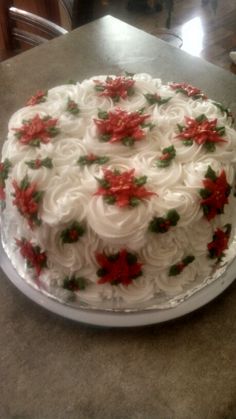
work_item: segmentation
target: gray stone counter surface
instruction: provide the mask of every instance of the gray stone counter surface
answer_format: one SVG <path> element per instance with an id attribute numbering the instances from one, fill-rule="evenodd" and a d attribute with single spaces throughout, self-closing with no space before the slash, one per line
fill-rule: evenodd
<path id="1" fill-rule="evenodd" d="M 101 328 L 82 325 L 55 315 L 32 302 L 13 286 L 3 272 L 0 276 L 0 418 L 25 419 L 208 419 L 236 419 L 236 283 L 234 283 L 217 299 L 198 311 L 166 324 L 144 327 L 123 329 Z M 46 89 L 63 83 L 70 79 L 79 80 L 98 74 L 117 74 L 125 70 L 132 72 L 147 72 L 166 81 L 186 81 L 200 87 L 212 98 L 229 105 L 236 114 L 236 80 L 235 76 L 172 47 L 111 17 L 105 17 L 71 33 L 0 64 L 0 135 L 2 144 L 6 136 L 8 120 L 12 113 L 23 105 L 28 97 L 38 89 Z"/>

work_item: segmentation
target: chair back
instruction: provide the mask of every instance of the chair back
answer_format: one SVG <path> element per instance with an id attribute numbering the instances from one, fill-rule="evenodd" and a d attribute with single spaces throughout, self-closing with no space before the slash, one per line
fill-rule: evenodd
<path id="1" fill-rule="evenodd" d="M 58 0 L 58 4 L 62 25 L 69 30 L 72 30 L 79 26 L 80 26 L 89 22 L 94 19 L 94 12 L 95 0 Z"/>
<path id="2" fill-rule="evenodd" d="M 9 7 L 9 17 L 12 42 L 13 48 L 16 44 L 16 40 L 18 42 L 22 42 L 28 45 L 33 46 L 39 45 L 46 41 L 67 33 L 67 30 L 52 22 L 46 19 L 21 9 L 14 7 Z"/>

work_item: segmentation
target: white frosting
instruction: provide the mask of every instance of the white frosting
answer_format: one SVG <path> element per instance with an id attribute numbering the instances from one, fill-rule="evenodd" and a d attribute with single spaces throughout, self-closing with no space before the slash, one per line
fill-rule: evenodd
<path id="1" fill-rule="evenodd" d="M 103 301 L 114 301 L 118 306 L 120 301 L 128 305 L 147 301 L 160 292 L 170 297 L 190 288 L 211 272 L 217 260 L 209 258 L 207 246 L 213 239 L 214 232 L 218 229 L 224 230 L 227 223 L 235 227 L 235 199 L 233 195 L 236 155 L 236 134 L 231 125 L 231 118 L 210 100 L 190 98 L 146 74 L 135 74 L 134 79 L 134 93 L 116 103 L 110 98 L 102 95 L 95 89 L 96 83 L 106 81 L 106 76 L 95 76 L 80 83 L 64 85 L 49 90 L 44 102 L 31 106 L 26 106 L 14 113 L 9 122 L 9 132 L 2 151 L 2 161 L 9 159 L 12 165 L 5 183 L 6 201 L 2 216 L 2 233 L 6 250 L 14 265 L 24 278 L 35 277 L 32 269 L 28 269 L 15 243 L 15 239 L 24 239 L 41 248 L 47 255 L 47 268 L 42 269 L 40 281 L 47 290 L 62 289 L 64 278 L 74 276 L 85 277 L 87 282 L 86 290 L 76 292 L 77 298 L 91 304 Z M 113 143 L 101 141 L 95 121 L 98 117 L 98 110 L 113 112 L 117 107 L 128 112 L 143 112 L 149 116 L 144 122 L 153 124 L 143 128 L 145 137 L 131 146 L 126 146 L 121 142 Z M 146 176 L 145 189 L 154 194 L 146 197 L 136 206 L 121 207 L 109 204 L 98 194 L 99 180 L 103 178 L 105 169 L 122 173 L 134 169 L 135 178 Z M 143 273 L 128 286 L 124 285 L 99 284 L 97 255 L 103 253 L 109 256 L 118 253 L 123 249 L 135 255 Z M 189 147 L 176 137 L 179 133 L 178 124 L 184 125 L 186 116 L 196 118 L 203 114 L 210 120 L 217 119 L 217 127 L 225 126 L 224 142 L 215 144 L 215 151 L 209 153 L 205 147 L 194 142 Z M 223 170 L 232 191 L 223 212 L 210 221 L 204 216 L 199 192 L 209 166 L 214 170 L 218 177 Z M 60 132 L 39 148 L 21 144 L 15 134 L 15 128 L 20 128 L 25 120 L 29 121 L 36 116 L 56 118 Z M 43 194 L 37 215 L 42 224 L 32 229 L 14 204 L 14 193 L 13 180 L 19 185 L 26 175 Z M 157 217 L 166 218 L 169 210 L 177 210 L 179 217 L 177 224 L 164 233 L 150 232 L 150 222 Z M 80 223 L 85 230 L 77 242 L 63 243 L 61 233 L 74 222 Z M 157 163 L 163 152 L 163 148 L 175 146 L 176 155 L 167 167 L 159 167 Z M 171 266 L 178 264 L 189 255 L 194 256 L 194 261 L 188 265 L 177 276 L 169 276 Z M 51 158 L 52 167 L 30 168 L 25 162 L 42 159 Z M 80 160 L 93 155 L 107 159 L 104 163 L 82 164 Z M 162 104 L 149 104 L 146 98 L 147 93 L 169 100 Z M 78 114 L 72 114 L 67 110 L 68 100 L 74 101 L 78 107 Z"/>

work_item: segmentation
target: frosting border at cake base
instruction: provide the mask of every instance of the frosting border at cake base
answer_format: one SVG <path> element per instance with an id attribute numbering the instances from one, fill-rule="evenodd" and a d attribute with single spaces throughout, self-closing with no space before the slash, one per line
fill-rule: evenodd
<path id="1" fill-rule="evenodd" d="M 35 303 L 55 314 L 71 320 L 89 325 L 105 327 L 136 327 L 161 323 L 176 319 L 194 311 L 200 308 L 214 299 L 230 286 L 235 279 L 236 259 L 234 258 L 225 271 L 219 278 L 197 292 L 176 306 L 169 309 L 157 310 L 159 309 L 150 309 L 146 311 L 141 310 L 134 312 L 118 312 L 93 310 L 81 308 L 77 308 L 61 303 L 54 299 L 50 298 L 32 287 L 26 281 L 21 279 L 13 267 L 3 249 L 0 240 L 0 266 L 13 284 L 25 295 Z"/>
<path id="2" fill-rule="evenodd" d="M 150 311 L 167 311 L 172 310 L 184 304 L 193 297 L 205 292 L 207 295 L 207 302 L 203 299 L 202 304 L 198 297 L 196 298 L 197 302 L 197 307 L 192 307 L 190 302 L 189 309 L 180 315 L 183 315 L 200 307 L 213 299 L 235 280 L 236 250 L 236 234 L 225 256 L 224 261 L 215 271 L 214 274 L 200 280 L 187 290 L 171 298 L 159 293 L 151 299 L 145 302 L 141 302 L 130 304 L 124 304 L 120 301 L 109 300 L 104 303 L 104 300 L 99 303 L 87 302 L 79 298 L 73 299 L 71 294 L 59 292 L 58 288 L 48 290 L 45 288 L 45 284 L 36 283 L 30 276 L 26 277 L 21 277 L 12 263 L 7 254 L 7 248 L 2 237 L 0 241 L 0 265 L 10 280 L 25 294 L 41 305 L 40 296 L 44 296 L 46 304 L 50 311 L 50 303 L 46 301 L 55 301 L 60 306 L 64 306 L 72 309 L 76 311 L 112 313 L 142 313 Z M 214 293 L 208 295 L 207 289 L 211 286 Z M 33 299 L 30 292 L 26 291 L 32 289 L 35 294 Z M 55 313 L 61 314 L 59 308 Z M 222 285 L 222 291 L 218 290 Z M 78 315 L 78 322 L 80 320 Z"/>

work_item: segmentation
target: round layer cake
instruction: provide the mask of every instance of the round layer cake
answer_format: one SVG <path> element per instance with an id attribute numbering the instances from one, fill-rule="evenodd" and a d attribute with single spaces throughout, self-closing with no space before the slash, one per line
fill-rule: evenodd
<path id="1" fill-rule="evenodd" d="M 44 91 L 38 91 L 10 119 L 8 137 L 3 147 L 0 171 L 2 239 L 6 253 L 20 276 L 42 290 L 65 299 L 73 296 L 79 301 L 104 305 L 108 302 L 114 307 L 144 303 L 159 295 L 169 299 L 187 292 L 205 281 L 223 262 L 234 235 L 235 213 L 234 187 L 236 151 L 236 133 L 232 126 L 233 120 L 230 110 L 222 104 L 209 99 L 201 90 L 186 83 L 173 82 L 166 84 L 146 74 L 129 75 L 123 76 L 97 76 L 81 82 L 67 84 Z"/>

